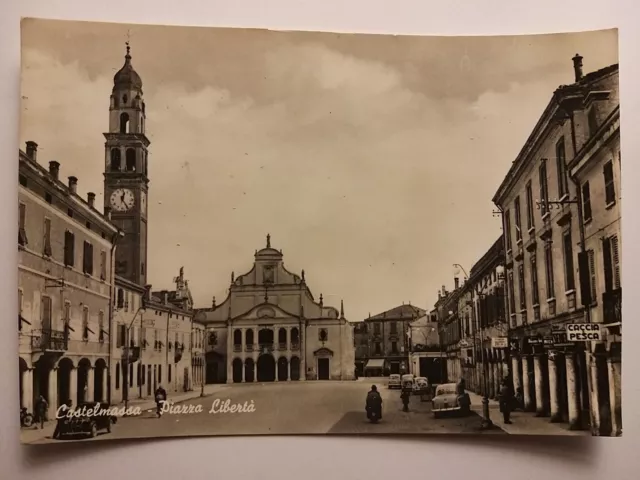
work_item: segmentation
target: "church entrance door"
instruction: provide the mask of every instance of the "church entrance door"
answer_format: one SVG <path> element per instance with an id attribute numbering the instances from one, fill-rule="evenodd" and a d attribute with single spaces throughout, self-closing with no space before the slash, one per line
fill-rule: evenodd
<path id="1" fill-rule="evenodd" d="M 275 360 L 273 356 L 269 354 L 264 354 L 259 357 L 257 361 L 257 378 L 258 382 L 271 382 L 275 381 L 276 369 L 276 364 Z"/>
<path id="2" fill-rule="evenodd" d="M 318 358 L 318 380 L 329 380 L 330 376 L 330 358 Z"/>

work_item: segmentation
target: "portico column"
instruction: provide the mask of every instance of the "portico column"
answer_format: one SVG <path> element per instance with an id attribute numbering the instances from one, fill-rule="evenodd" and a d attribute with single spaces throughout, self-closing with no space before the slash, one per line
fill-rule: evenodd
<path id="1" fill-rule="evenodd" d="M 229 384 L 233 383 L 233 352 L 234 354 L 233 345 L 233 330 L 229 322 L 227 329 L 227 343 L 226 364 L 227 374 L 226 383 Z"/>
<path id="2" fill-rule="evenodd" d="M 562 420 L 562 415 L 560 409 L 558 390 L 557 368 L 555 352 L 549 352 L 548 359 L 549 381 L 550 403 L 550 421 L 554 423 L 561 422 Z"/>
<path id="3" fill-rule="evenodd" d="M 568 409 L 569 419 L 569 426 L 570 430 L 576 430 L 580 429 L 580 398 L 578 390 L 578 386 L 576 376 L 576 364 L 574 355 L 571 353 L 567 353 L 565 357 L 566 366 L 567 388 Z"/>
<path id="4" fill-rule="evenodd" d="M 242 328 L 241 331 L 241 349 L 242 371 L 242 377 L 241 382 L 244 383 L 246 382 L 246 347 L 245 349 L 246 341 L 246 332 L 247 328 Z"/>
<path id="5" fill-rule="evenodd" d="M 306 363 L 306 327 L 303 320 L 300 327 L 299 337 L 300 359 L 300 381 L 306 381 L 307 368 Z"/>
<path id="6" fill-rule="evenodd" d="M 108 382 L 108 370 L 105 366 L 102 370 L 102 398 L 99 399 L 104 402 L 107 400 Z M 140 382 L 142 382 L 142 378 L 144 378 L 144 376 L 145 372 L 141 365 L 141 371 L 140 373 L 141 377 Z"/>
<path id="7" fill-rule="evenodd" d="M 531 361 L 532 361 L 531 356 L 527 355 L 522 356 L 523 368 L 523 375 L 522 382 L 523 388 L 524 406 L 526 411 L 530 411 L 534 410 L 534 404 L 532 400 L 531 383 L 530 375 Z"/>
<path id="8" fill-rule="evenodd" d="M 492 351 L 489 351 L 488 360 L 488 394 L 489 398 L 494 398 L 495 396 L 494 370 L 493 367 L 494 367 L 493 360 L 491 355 Z"/>
<path id="9" fill-rule="evenodd" d="M 94 366 L 93 368 L 92 366 L 88 368 L 87 375 L 87 396 L 86 401 L 95 401 L 94 396 Z"/>
<path id="10" fill-rule="evenodd" d="M 609 397 L 611 412 L 612 431 L 611 436 L 620 436 L 622 433 L 621 410 L 621 363 L 620 358 L 608 358 L 607 361 L 609 385 Z"/>
<path id="11" fill-rule="evenodd" d="M 512 374 L 513 388 L 515 393 L 517 393 L 518 389 L 522 387 L 522 380 L 520 374 L 518 358 L 514 355 L 511 359 L 512 369 Z"/>
<path id="12" fill-rule="evenodd" d="M 287 357 L 287 381 L 291 381 L 291 358 L 289 354 Z"/>
<path id="13" fill-rule="evenodd" d="M 545 407 L 543 398 L 543 385 L 544 379 L 542 373 L 541 367 L 541 363 L 540 355 L 533 355 L 534 369 L 535 383 L 536 405 L 536 416 L 545 416 Z"/>
<path id="14" fill-rule="evenodd" d="M 59 406 L 58 393 L 57 368 L 52 368 L 49 372 L 48 392 L 48 396 L 47 400 L 49 405 L 47 415 L 47 420 L 52 420 L 56 418 L 56 411 Z"/>
<path id="15" fill-rule="evenodd" d="M 28 368 L 22 372 L 22 391 L 21 406 L 27 409 L 28 412 L 33 413 L 33 370 Z"/>
<path id="16" fill-rule="evenodd" d="M 498 397 L 500 393 L 500 386 L 502 377 L 500 371 L 501 360 L 499 356 L 501 352 L 496 352 L 495 362 L 493 366 L 494 376 L 494 397 Z"/>

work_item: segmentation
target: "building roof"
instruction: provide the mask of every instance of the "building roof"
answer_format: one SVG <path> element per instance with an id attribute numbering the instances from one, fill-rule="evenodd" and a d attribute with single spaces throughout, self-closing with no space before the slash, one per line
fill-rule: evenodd
<path id="1" fill-rule="evenodd" d="M 125 61 L 123 66 L 114 76 L 114 90 L 118 89 L 129 90 L 127 89 L 142 90 L 142 81 L 140 76 L 134 69 L 131 63 L 130 47 L 127 42 Z"/>
<path id="2" fill-rule="evenodd" d="M 407 319 L 420 317 L 427 312 L 423 309 L 408 304 L 404 304 L 370 317 L 364 321 L 377 320 L 383 320 L 403 318 Z"/>
<path id="3" fill-rule="evenodd" d="M 471 267 L 469 283 L 470 282 L 476 279 L 475 278 L 484 274 L 487 268 L 491 268 L 495 262 L 504 261 L 504 237 L 501 235 L 478 261 Z"/>

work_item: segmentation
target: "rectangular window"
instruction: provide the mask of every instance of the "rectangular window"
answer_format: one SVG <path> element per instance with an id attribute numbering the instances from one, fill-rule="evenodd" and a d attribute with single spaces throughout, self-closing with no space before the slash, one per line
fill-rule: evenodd
<path id="1" fill-rule="evenodd" d="M 71 305 L 69 301 L 65 301 L 64 307 L 63 320 L 65 331 L 69 328 L 70 324 L 71 314 Z"/>
<path id="2" fill-rule="evenodd" d="M 547 174 L 546 161 L 547 160 L 543 159 L 539 168 L 539 177 L 540 199 L 540 207 L 541 213 L 543 217 L 549 212 L 548 201 L 548 191 Z"/>
<path id="3" fill-rule="evenodd" d="M 392 341 L 391 348 L 393 354 L 397 354 L 398 353 L 397 342 L 393 342 Z"/>
<path id="4" fill-rule="evenodd" d="M 520 198 L 521 197 L 517 196 L 514 202 L 514 214 L 515 220 L 516 238 L 517 242 L 522 240 L 521 223 L 521 211 Z"/>
<path id="5" fill-rule="evenodd" d="M 104 312 L 100 310 L 98 319 L 99 327 L 99 337 L 98 339 L 100 343 L 104 343 L 104 336 L 105 332 L 104 327 Z"/>
<path id="6" fill-rule="evenodd" d="M 609 291 L 620 288 L 620 263 L 618 237 L 616 236 L 611 236 L 603 240 L 603 255 L 604 271 L 605 291 L 609 292 Z"/>
<path id="7" fill-rule="evenodd" d="M 44 218 L 44 229 L 43 254 L 49 257 L 52 255 L 51 236 L 51 218 Z"/>
<path id="8" fill-rule="evenodd" d="M 575 290 L 575 278 L 574 274 L 573 251 L 572 238 L 570 230 L 569 232 L 565 233 L 563 237 L 564 262 L 565 266 L 565 287 L 566 291 L 570 291 Z"/>
<path id="9" fill-rule="evenodd" d="M 376 343 L 375 346 L 375 352 L 377 355 L 381 354 L 381 345 L 380 343 Z"/>
<path id="10" fill-rule="evenodd" d="M 527 219 L 527 228 L 530 229 L 535 226 L 534 217 L 532 186 L 531 180 L 526 184 L 526 197 Z"/>
<path id="11" fill-rule="evenodd" d="M 93 273 L 93 245 L 86 241 L 84 241 L 83 248 L 83 273 L 90 275 L 94 274 Z"/>
<path id="12" fill-rule="evenodd" d="M 380 327 L 380 323 L 376 322 L 375 324 L 374 322 L 374 334 L 376 335 L 380 335 L 381 328 Z"/>
<path id="13" fill-rule="evenodd" d="M 505 234 L 505 238 L 507 251 L 508 251 L 512 250 L 511 231 L 511 225 L 510 212 L 511 211 L 507 210 L 504 213 L 504 218 L 505 226 L 504 224 Z"/>
<path id="14" fill-rule="evenodd" d="M 106 280 L 107 262 L 106 250 L 105 252 L 104 250 L 100 252 L 100 279 L 102 280 Z"/>
<path id="15" fill-rule="evenodd" d="M 566 161 L 565 146 L 564 137 L 562 137 L 556 145 L 557 172 L 558 178 L 558 190 L 559 198 L 561 198 L 568 194 L 568 178 L 567 174 Z"/>
<path id="16" fill-rule="evenodd" d="M 41 299 L 41 324 L 43 330 L 52 330 L 52 301 L 50 297 L 43 296 Z"/>
<path id="17" fill-rule="evenodd" d="M 65 231 L 64 256 L 64 262 L 65 266 L 73 267 L 75 262 L 74 263 L 75 257 L 75 235 L 69 230 Z"/>
<path id="18" fill-rule="evenodd" d="M 582 196 L 583 216 L 583 220 L 585 223 L 590 221 L 592 218 L 592 213 L 590 195 L 590 186 L 588 181 L 583 184 L 582 189 Z"/>
<path id="19" fill-rule="evenodd" d="M 20 202 L 19 207 L 19 228 L 18 243 L 23 246 L 28 243 L 26 232 L 26 205 Z"/>
<path id="20" fill-rule="evenodd" d="M 544 251 L 545 253 L 545 262 L 546 284 L 547 299 L 555 298 L 554 278 L 553 273 L 553 265 L 552 248 L 551 243 L 545 243 Z"/>
<path id="21" fill-rule="evenodd" d="M 394 335 L 397 334 L 397 326 L 396 322 L 391 322 L 390 329 L 390 334 Z"/>
<path id="22" fill-rule="evenodd" d="M 513 273 L 511 270 L 509 273 L 509 294 L 510 312 L 511 314 L 515 314 L 515 297 L 514 282 Z"/>
<path id="23" fill-rule="evenodd" d="M 520 264 L 518 267 L 519 294 L 520 306 L 521 311 L 526 309 L 526 293 L 525 284 L 524 265 Z"/>
<path id="24" fill-rule="evenodd" d="M 539 305 L 539 291 L 537 269 L 536 256 L 532 255 L 530 259 L 531 277 L 532 301 L 533 305 Z"/>
<path id="25" fill-rule="evenodd" d="M 597 282 L 595 264 L 595 253 L 592 249 L 587 251 L 588 256 L 588 260 L 590 281 L 590 288 L 592 303 L 596 303 L 597 301 L 596 292 Z"/>
<path id="26" fill-rule="evenodd" d="M 614 181 L 613 164 L 611 160 L 605 164 L 603 168 L 603 172 L 605 188 L 605 203 L 607 206 L 613 204 L 615 201 L 615 185 Z"/>
<path id="27" fill-rule="evenodd" d="M 82 329 L 82 337 L 84 341 L 88 341 L 89 335 L 89 311 L 87 307 L 83 307 Z"/>

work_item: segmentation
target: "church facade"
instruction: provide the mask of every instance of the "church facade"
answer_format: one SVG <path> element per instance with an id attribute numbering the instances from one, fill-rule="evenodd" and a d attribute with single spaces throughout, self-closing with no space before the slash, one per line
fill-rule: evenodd
<path id="1" fill-rule="evenodd" d="M 237 277 L 232 273 L 228 296 L 222 303 L 217 304 L 214 297 L 212 307 L 196 310 L 194 321 L 203 324 L 206 330 L 206 383 L 229 383 L 320 380 L 353 380 L 355 365 L 353 326 L 344 316 L 344 307 L 342 302 L 339 310 L 331 306 L 325 306 L 322 295 L 315 300 L 306 282 L 304 269 L 299 276 L 287 270 L 284 265 L 282 252 L 271 247 L 270 237 L 268 234 L 266 247 L 255 252 L 253 268 L 247 273 Z"/>

